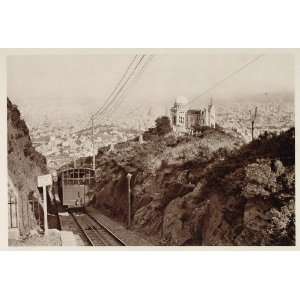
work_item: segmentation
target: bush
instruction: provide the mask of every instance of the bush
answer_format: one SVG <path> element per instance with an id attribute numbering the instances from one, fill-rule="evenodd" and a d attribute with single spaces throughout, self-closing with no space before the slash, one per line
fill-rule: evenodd
<path id="1" fill-rule="evenodd" d="M 170 120 L 167 116 L 164 116 L 160 117 L 155 120 L 156 126 L 156 130 L 158 135 L 161 136 L 165 135 L 171 132 L 172 130 L 171 123 L 170 125 Z"/>
<path id="2" fill-rule="evenodd" d="M 193 126 L 193 129 L 195 133 L 203 133 L 207 130 L 211 128 L 208 126 L 204 126 L 197 124 Z"/>
<path id="3" fill-rule="evenodd" d="M 25 136 L 29 135 L 29 130 L 24 120 L 22 119 L 20 119 L 17 123 L 17 125 L 16 123 L 18 129 L 22 130 Z"/>
<path id="4" fill-rule="evenodd" d="M 32 152 L 32 147 L 31 142 L 30 144 L 29 142 L 25 144 L 23 152 L 24 152 L 25 157 L 29 156 Z"/>
<path id="5" fill-rule="evenodd" d="M 16 139 L 19 139 L 25 136 L 23 134 L 22 132 L 18 132 L 15 136 Z"/>
<path id="6" fill-rule="evenodd" d="M 13 146 L 11 140 L 8 140 L 8 153 L 9 155 L 12 151 L 13 153 L 14 148 L 13 150 Z"/>

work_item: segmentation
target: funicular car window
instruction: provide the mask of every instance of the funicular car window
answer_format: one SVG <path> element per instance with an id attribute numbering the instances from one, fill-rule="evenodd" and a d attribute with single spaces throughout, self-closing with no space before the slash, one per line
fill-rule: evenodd
<path id="1" fill-rule="evenodd" d="M 93 170 L 88 168 L 81 168 L 77 169 L 69 169 L 62 172 L 62 180 L 65 185 L 91 185 L 95 183 L 95 174 Z"/>
<path id="2" fill-rule="evenodd" d="M 83 183 L 84 185 L 84 170 L 80 169 L 79 171 L 78 169 L 78 184 L 82 185 Z"/>

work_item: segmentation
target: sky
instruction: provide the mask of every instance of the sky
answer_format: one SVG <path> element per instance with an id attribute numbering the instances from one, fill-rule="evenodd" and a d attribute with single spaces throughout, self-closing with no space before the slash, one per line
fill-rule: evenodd
<path id="1" fill-rule="evenodd" d="M 42 55 L 10 56 L 7 60 L 7 85 L 8 97 L 15 103 L 26 110 L 31 109 L 33 114 L 42 109 L 43 113 L 53 115 L 53 108 L 60 109 L 60 115 L 84 112 L 91 115 L 105 100 L 118 82 L 134 55 L 106 55 Z M 213 54 L 209 55 L 199 54 L 155 55 L 146 67 L 142 75 L 130 87 L 120 106 L 125 111 L 143 105 L 148 106 L 169 106 L 177 96 L 186 96 L 190 101 L 242 66 L 256 57 L 256 54 Z M 212 96 L 216 104 L 246 99 L 250 95 L 294 91 L 294 59 L 292 55 L 282 54 L 268 54 L 261 57 L 208 93 L 193 103 L 194 108 L 206 105 Z"/>

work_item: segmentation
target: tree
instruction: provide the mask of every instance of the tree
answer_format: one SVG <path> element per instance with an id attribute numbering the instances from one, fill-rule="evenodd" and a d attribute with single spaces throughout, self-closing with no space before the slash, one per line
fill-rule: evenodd
<path id="1" fill-rule="evenodd" d="M 155 120 L 156 126 L 156 130 L 158 135 L 160 136 L 165 135 L 173 130 L 172 129 L 170 122 L 170 120 L 167 116 L 163 116 L 161 117 L 160 117 Z"/>

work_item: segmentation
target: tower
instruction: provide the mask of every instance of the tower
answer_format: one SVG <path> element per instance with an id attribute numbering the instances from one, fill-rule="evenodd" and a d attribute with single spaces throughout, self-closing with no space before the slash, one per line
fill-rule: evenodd
<path id="1" fill-rule="evenodd" d="M 215 109 L 214 107 L 212 97 L 210 100 L 210 103 L 208 107 L 208 126 L 214 128 L 215 128 Z"/>
<path id="2" fill-rule="evenodd" d="M 177 97 L 175 101 L 173 106 L 170 111 L 170 117 L 173 128 L 177 131 L 185 131 L 186 129 L 186 122 L 187 104 L 188 102 L 186 98 L 181 96 L 179 97 Z"/>

